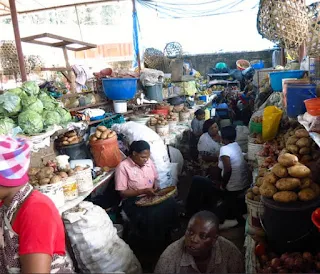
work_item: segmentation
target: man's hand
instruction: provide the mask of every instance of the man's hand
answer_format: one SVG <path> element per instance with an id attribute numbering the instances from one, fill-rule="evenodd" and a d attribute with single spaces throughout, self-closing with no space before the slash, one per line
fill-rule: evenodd
<path id="1" fill-rule="evenodd" d="M 143 190 L 143 194 L 147 195 L 148 196 L 155 196 L 156 194 L 155 195 L 155 190 L 152 188 L 147 188 Z"/>

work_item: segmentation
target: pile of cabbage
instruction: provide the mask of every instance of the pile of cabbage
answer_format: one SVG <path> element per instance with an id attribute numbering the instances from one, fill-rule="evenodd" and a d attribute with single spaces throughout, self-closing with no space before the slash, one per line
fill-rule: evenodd
<path id="1" fill-rule="evenodd" d="M 20 89 L 18 88 L 7 90 L 4 94 L 0 95 L 0 134 L 6 134 L 10 133 L 12 129 L 18 126 L 22 129 L 25 134 L 31 135 L 43 132 L 49 127 L 53 125 L 59 125 L 68 123 L 72 118 L 69 111 L 59 106 L 59 103 L 54 98 L 47 94 L 45 90 L 40 90 L 39 86 L 33 81 L 24 82 Z"/>

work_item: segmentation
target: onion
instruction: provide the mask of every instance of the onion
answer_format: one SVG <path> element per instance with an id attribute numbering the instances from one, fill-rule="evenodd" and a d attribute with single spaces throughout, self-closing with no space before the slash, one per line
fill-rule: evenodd
<path id="1" fill-rule="evenodd" d="M 302 256 L 303 256 L 303 259 L 309 262 L 312 262 L 313 261 L 313 257 L 311 253 L 309 252 L 304 252 Z"/>
<path id="2" fill-rule="evenodd" d="M 316 259 L 319 260 L 320 260 L 320 252 L 318 252 L 316 256 Z"/>
<path id="3" fill-rule="evenodd" d="M 284 264 L 288 269 L 292 269 L 292 268 L 294 265 L 294 259 L 289 257 L 287 257 L 284 262 Z"/>
<path id="4" fill-rule="evenodd" d="M 271 260 L 278 257 L 276 253 L 272 252 L 271 251 L 268 255 L 268 256 Z"/>
<path id="5" fill-rule="evenodd" d="M 280 268 L 278 271 L 278 273 L 288 273 L 289 271 L 288 270 L 284 268 Z"/>
<path id="6" fill-rule="evenodd" d="M 266 263 L 270 260 L 269 259 L 267 255 L 262 255 L 260 259 L 261 259 L 261 262 L 265 264 Z"/>
<path id="7" fill-rule="evenodd" d="M 275 258 L 271 260 L 271 267 L 273 267 L 275 269 L 281 265 L 281 262 L 279 258 Z"/>
<path id="8" fill-rule="evenodd" d="M 284 262 L 289 256 L 289 254 L 287 253 L 285 253 L 281 255 L 280 260 Z"/>
<path id="9" fill-rule="evenodd" d="M 315 264 L 317 272 L 318 271 L 320 271 L 320 262 L 316 262 Z"/>
<path id="10" fill-rule="evenodd" d="M 295 258 L 294 261 L 294 266 L 300 269 L 302 268 L 303 264 L 303 259 L 301 258 Z"/>

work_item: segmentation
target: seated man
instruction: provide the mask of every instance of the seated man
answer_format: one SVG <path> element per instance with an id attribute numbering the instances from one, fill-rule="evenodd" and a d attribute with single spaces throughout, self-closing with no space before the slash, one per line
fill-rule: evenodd
<path id="1" fill-rule="evenodd" d="M 189 222 L 187 230 L 184 237 L 170 245 L 161 256 L 156 266 L 154 273 L 244 273 L 244 259 L 241 253 L 233 243 L 218 235 L 219 231 L 219 222 L 215 215 L 208 211 L 201 211 L 193 216 Z"/>
<path id="2" fill-rule="evenodd" d="M 222 170 L 221 177 L 219 173 L 215 178 L 210 179 L 205 177 L 194 176 L 187 200 L 187 214 L 190 216 L 196 212 L 203 209 L 210 210 L 214 210 L 219 200 L 224 200 L 224 206 L 219 208 L 217 214 L 222 224 L 225 220 L 228 212 L 232 212 L 234 218 L 236 218 L 239 225 L 243 225 L 245 222 L 237 204 L 237 198 L 249 185 L 248 172 L 249 172 L 247 163 L 244 158 L 240 146 L 235 142 L 236 136 L 236 131 L 233 126 L 228 126 L 221 129 L 221 136 L 223 145 L 220 150 L 218 167 Z"/>

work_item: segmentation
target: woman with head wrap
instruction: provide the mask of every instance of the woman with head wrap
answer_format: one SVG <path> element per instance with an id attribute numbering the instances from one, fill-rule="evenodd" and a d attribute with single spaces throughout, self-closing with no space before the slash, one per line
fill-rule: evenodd
<path id="1" fill-rule="evenodd" d="M 170 198 L 157 205 L 146 207 L 139 207 L 134 203 L 142 196 L 149 196 L 151 197 L 156 195 L 158 175 L 154 164 L 150 158 L 150 145 L 144 141 L 134 141 L 130 146 L 130 154 L 128 158 L 120 163 L 116 170 L 115 178 L 116 184 L 116 190 L 119 191 L 123 199 L 122 203 L 123 209 L 129 219 L 135 239 L 142 239 L 146 242 L 149 241 L 148 246 L 151 247 L 150 242 L 155 244 L 160 243 L 165 244 L 171 230 L 177 227 L 179 222 L 178 215 L 177 206 L 174 199 Z"/>
<path id="2" fill-rule="evenodd" d="M 72 273 L 72 270 L 66 259 L 65 234 L 63 223 L 57 209 L 51 200 L 46 196 L 35 190 L 28 182 L 29 178 L 27 172 L 29 168 L 30 160 L 30 146 L 26 140 L 22 139 L 15 139 L 5 136 L 0 136 L 0 199 L 2 202 L 0 204 L 0 272 L 3 273 Z"/>

